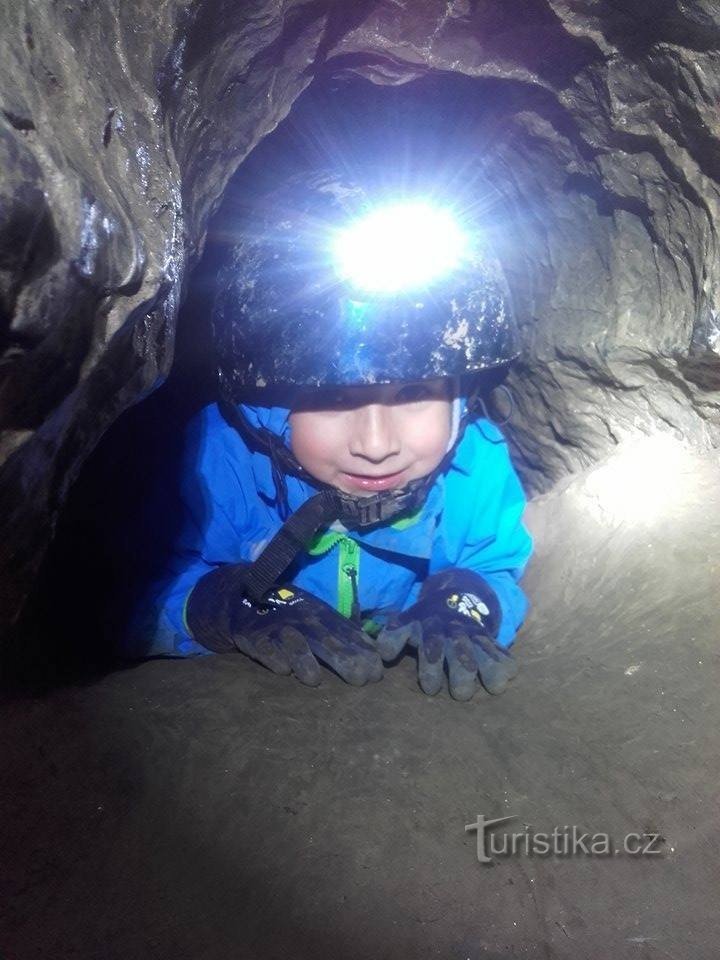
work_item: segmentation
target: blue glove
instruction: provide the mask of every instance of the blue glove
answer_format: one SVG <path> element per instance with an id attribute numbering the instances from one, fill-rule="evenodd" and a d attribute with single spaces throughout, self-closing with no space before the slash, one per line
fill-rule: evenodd
<path id="1" fill-rule="evenodd" d="M 448 669 L 450 694 L 456 700 L 470 700 L 478 686 L 478 674 L 486 691 L 495 694 L 503 693 L 508 683 L 517 673 L 517 665 L 510 653 L 497 645 L 494 639 L 497 635 L 502 615 L 497 595 L 481 576 L 469 570 L 451 568 L 431 576 L 424 582 L 417 603 L 407 610 L 391 619 L 377 637 L 376 644 L 383 661 L 394 660 L 407 643 L 418 650 L 418 678 L 421 689 L 428 695 L 434 695 L 442 688 L 445 663 Z"/>

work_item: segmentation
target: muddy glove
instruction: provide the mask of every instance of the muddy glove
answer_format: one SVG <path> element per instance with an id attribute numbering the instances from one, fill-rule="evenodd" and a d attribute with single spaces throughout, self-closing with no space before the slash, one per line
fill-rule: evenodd
<path id="1" fill-rule="evenodd" d="M 318 659 L 329 666 L 350 684 L 361 685 L 382 678 L 382 664 L 377 652 L 359 626 L 347 619 L 313 595 L 294 586 L 278 587 L 269 592 L 262 606 L 253 604 L 242 594 L 242 574 L 245 564 L 223 566 L 205 575 L 191 592 L 186 609 L 186 620 L 194 639 L 215 652 L 230 652 L 238 650 L 279 674 L 293 673 L 301 682 L 310 685 L 319 685 L 321 674 Z"/>
<path id="2" fill-rule="evenodd" d="M 447 663 L 451 697 L 460 700 L 470 699 L 476 690 L 478 673 L 485 689 L 494 694 L 502 693 L 510 680 L 517 674 L 517 666 L 511 655 L 495 643 L 501 619 L 501 609 L 495 593 L 481 576 L 469 570 L 451 568 L 429 577 L 423 585 L 417 603 L 392 619 L 377 637 L 376 644 L 383 660 L 393 660 L 408 642 L 418 650 L 418 677 L 421 688 L 428 695 L 436 695 L 443 683 L 443 667 Z"/>

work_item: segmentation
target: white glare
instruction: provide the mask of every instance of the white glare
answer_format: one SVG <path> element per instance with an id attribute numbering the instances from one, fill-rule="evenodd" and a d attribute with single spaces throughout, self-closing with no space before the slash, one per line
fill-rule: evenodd
<path id="1" fill-rule="evenodd" d="M 666 518 L 675 516 L 682 505 L 696 494 L 697 480 L 693 460 L 684 444 L 667 434 L 657 434 L 623 442 L 607 462 L 593 471 L 586 480 L 585 488 L 598 519 L 615 525 L 628 524 L 654 524 Z"/>
<path id="2" fill-rule="evenodd" d="M 449 271 L 459 263 L 467 246 L 467 238 L 450 211 L 417 201 L 404 201 L 376 209 L 344 230 L 339 231 L 334 244 L 334 256 L 339 274 L 358 288 L 366 291 L 391 293 L 423 286 Z"/>

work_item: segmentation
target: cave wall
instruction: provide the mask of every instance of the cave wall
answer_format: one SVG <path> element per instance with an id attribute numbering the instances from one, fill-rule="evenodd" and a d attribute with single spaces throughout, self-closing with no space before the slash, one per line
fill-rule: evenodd
<path id="1" fill-rule="evenodd" d="M 207 224 L 231 175 L 251 150 L 280 122 L 309 83 L 343 75 L 392 86 L 432 73 L 465 75 L 464 95 L 478 108 L 461 135 L 489 189 L 488 228 L 512 282 L 525 352 L 510 376 L 517 405 L 510 428 L 521 471 L 530 490 L 544 491 L 570 473 L 602 459 L 619 441 L 661 429 L 704 449 L 719 444 L 720 334 L 717 241 L 720 122 L 720 16 L 714 3 L 659 0 L 628 5 L 553 0 L 361 3 L 130 2 L 2 3 L 0 13 L 0 625 L 18 616 L 69 489 L 82 464 L 110 424 L 163 381 L 172 366 L 176 317 L 189 274 L 202 252 Z"/>

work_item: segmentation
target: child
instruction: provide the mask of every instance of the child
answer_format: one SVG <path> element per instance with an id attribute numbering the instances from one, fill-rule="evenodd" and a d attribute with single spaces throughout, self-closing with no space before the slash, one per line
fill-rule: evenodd
<path id="1" fill-rule="evenodd" d="M 469 700 L 481 679 L 487 690 L 500 693 L 517 670 L 508 650 L 528 606 L 517 583 L 532 549 L 521 520 L 525 499 L 499 428 L 476 413 L 477 376 L 462 376 L 503 364 L 516 355 L 507 295 L 500 273 L 448 214 L 416 202 L 370 209 L 363 190 L 324 173 L 291 183 L 258 206 L 221 273 L 213 320 L 220 362 L 221 401 L 202 409 L 188 427 L 182 491 L 186 515 L 169 574 L 151 598 L 136 634 L 147 654 L 187 654 L 240 650 L 278 673 L 291 673 L 308 685 L 320 682 L 319 659 L 352 684 L 381 678 L 381 659 L 393 660 L 408 642 L 417 648 L 420 687 L 429 695 L 439 691 L 447 667 L 451 696 Z"/>

